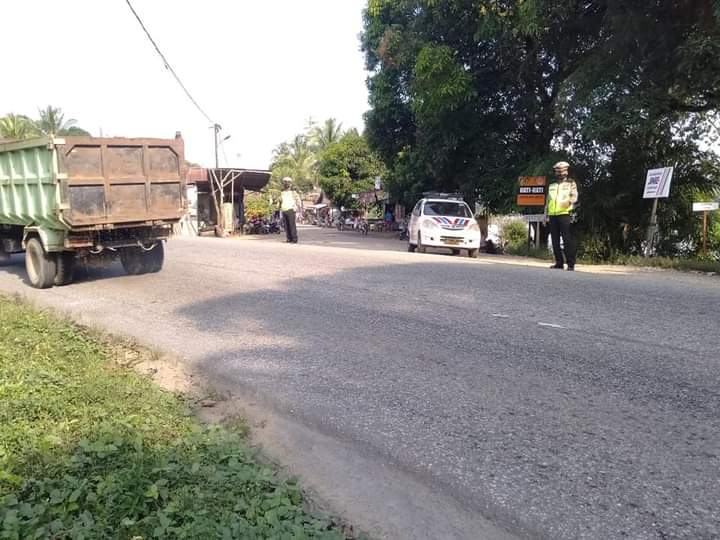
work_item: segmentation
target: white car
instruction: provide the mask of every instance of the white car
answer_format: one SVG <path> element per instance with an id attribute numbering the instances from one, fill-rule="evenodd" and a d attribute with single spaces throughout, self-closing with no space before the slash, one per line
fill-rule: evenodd
<path id="1" fill-rule="evenodd" d="M 451 249 L 455 255 L 462 250 L 466 250 L 469 257 L 476 257 L 479 250 L 481 238 L 480 229 L 468 205 L 462 200 L 443 198 L 424 198 L 419 201 L 414 208 L 409 223 L 409 238 L 408 251 L 412 252 L 417 251 L 424 252 L 427 247 Z"/>

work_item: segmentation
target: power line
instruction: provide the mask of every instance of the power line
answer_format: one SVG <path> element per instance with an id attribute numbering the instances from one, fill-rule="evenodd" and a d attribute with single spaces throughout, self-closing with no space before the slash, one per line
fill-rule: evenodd
<path id="1" fill-rule="evenodd" d="M 216 124 L 200 106 L 190 93 L 174 70 L 169 63 L 148 31 L 140 17 L 131 4 L 130 0 L 125 0 L 128 6 L 137 20 L 150 41 L 161 58 L 165 66 L 170 72 L 187 96 L 199 111 L 207 120 L 209 122 L 214 125 Z"/>

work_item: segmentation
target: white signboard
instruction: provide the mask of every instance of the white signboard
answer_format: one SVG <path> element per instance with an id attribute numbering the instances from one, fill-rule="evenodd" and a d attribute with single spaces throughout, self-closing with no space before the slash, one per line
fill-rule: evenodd
<path id="1" fill-rule="evenodd" d="M 546 214 L 526 214 L 528 215 L 523 215 L 523 219 L 527 222 L 529 223 L 540 222 L 544 222 L 546 218 Z"/>
<path id="2" fill-rule="evenodd" d="M 670 188 L 673 172 L 673 167 L 664 167 L 666 168 L 652 169 L 647 172 L 646 181 L 643 198 L 666 198 L 669 196 Z"/>
<path id="3" fill-rule="evenodd" d="M 697 203 L 693 203 L 693 212 L 712 211 L 720 209 L 720 202 L 699 202 Z"/>
<path id="4" fill-rule="evenodd" d="M 375 190 L 378 191 L 382 189 L 381 181 L 381 177 L 379 176 L 375 176 L 374 182 L 375 184 Z"/>

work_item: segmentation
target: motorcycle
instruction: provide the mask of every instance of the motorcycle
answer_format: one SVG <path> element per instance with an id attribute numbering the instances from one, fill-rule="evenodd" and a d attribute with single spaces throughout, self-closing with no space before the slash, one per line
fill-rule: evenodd
<path id="1" fill-rule="evenodd" d="M 400 232 L 398 237 L 400 241 L 405 241 L 409 240 L 409 220 L 405 219 L 399 226 Z"/>

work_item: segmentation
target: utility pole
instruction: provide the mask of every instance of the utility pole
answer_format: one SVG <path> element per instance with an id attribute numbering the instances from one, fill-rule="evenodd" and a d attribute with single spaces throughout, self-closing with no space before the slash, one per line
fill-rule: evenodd
<path id="1" fill-rule="evenodd" d="M 215 168 L 218 169 L 219 167 L 218 146 L 219 148 L 219 132 L 222 128 L 219 124 L 215 123 L 212 127 L 214 132 L 214 141 L 215 163 Z"/>
<path id="2" fill-rule="evenodd" d="M 647 235 L 646 239 L 645 256 L 648 257 L 652 255 L 654 251 L 655 246 L 654 245 L 656 238 L 657 224 L 657 220 L 658 198 L 654 198 L 651 212 L 650 223 L 648 227 Z"/>

